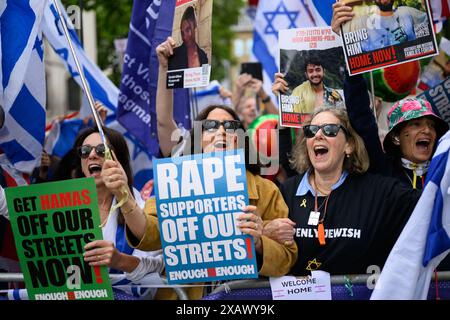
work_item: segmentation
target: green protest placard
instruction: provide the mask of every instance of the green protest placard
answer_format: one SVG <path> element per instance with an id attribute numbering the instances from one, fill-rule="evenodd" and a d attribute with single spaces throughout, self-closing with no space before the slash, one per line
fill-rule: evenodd
<path id="1" fill-rule="evenodd" d="M 96 188 L 93 177 L 11 188 L 5 190 L 11 223 L 20 264 L 29 298 L 33 300 L 86 300 L 113 299 L 112 290 L 107 267 L 92 267 L 83 259 L 84 247 L 88 242 L 102 238 Z"/>

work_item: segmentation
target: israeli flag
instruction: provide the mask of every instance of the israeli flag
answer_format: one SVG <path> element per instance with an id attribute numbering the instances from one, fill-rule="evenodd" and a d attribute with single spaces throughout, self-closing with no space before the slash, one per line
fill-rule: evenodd
<path id="1" fill-rule="evenodd" d="M 279 71 L 279 57 L 278 30 L 304 27 L 323 26 L 330 25 L 331 21 L 333 0 L 260 0 L 258 6 L 254 22 L 253 45 L 253 54 L 256 60 L 262 63 L 263 67 L 264 88 L 266 92 L 271 93 L 271 87 L 274 80 L 274 75 Z M 277 99 L 272 100 L 277 102 Z"/>
<path id="2" fill-rule="evenodd" d="M 74 144 L 75 140 L 77 136 L 87 125 L 83 119 L 75 118 L 71 119 L 65 119 L 61 121 L 55 120 L 52 124 L 51 129 L 49 130 L 44 148 L 46 153 L 62 158 L 71 150 Z M 93 123 L 94 122 L 90 121 L 89 125 L 93 127 Z"/>
<path id="3" fill-rule="evenodd" d="M 94 99 L 102 102 L 109 110 L 109 114 L 116 111 L 119 91 L 118 89 L 91 59 L 86 54 L 79 40 L 75 29 L 67 14 L 59 0 L 57 0 L 68 29 L 70 37 L 74 46 L 74 49 L 79 60 Z M 75 81 L 81 86 L 81 79 L 76 66 L 75 61 L 71 53 L 68 42 L 64 34 L 59 16 L 54 4 L 51 0 L 46 7 L 44 17 L 44 21 L 42 26 L 43 32 L 50 44 L 62 60 L 67 69 Z"/>
<path id="4" fill-rule="evenodd" d="M 393 248 L 387 260 L 370 299 L 376 300 L 381 299 L 416 299 L 426 300 L 432 274 L 435 269 L 450 251 L 450 130 L 440 140 L 430 165 L 424 190 L 409 220 Z"/>
<path id="5" fill-rule="evenodd" d="M 4 117 L 4 122 L 0 130 L 0 148 L 4 151 L 5 157 L 2 157 L 2 165 L 9 167 L 24 173 L 30 173 L 40 162 L 45 134 L 45 111 L 46 99 L 45 78 L 43 58 L 43 44 L 41 30 L 41 24 L 47 0 L 8 0 L 0 2 L 0 89 L 0 104 L 3 109 Z"/>
<path id="6" fill-rule="evenodd" d="M 139 191 L 145 183 L 153 177 L 152 172 L 152 157 L 150 154 L 135 137 L 116 120 L 116 114 L 119 94 L 119 90 L 102 71 L 86 54 L 79 40 L 75 29 L 61 3 L 60 8 L 69 30 L 70 37 L 95 101 L 99 101 L 108 108 L 108 116 L 105 122 L 106 126 L 123 133 L 130 151 L 131 161 L 131 165 L 134 175 L 134 185 Z M 59 16 L 53 3 L 50 1 L 46 7 L 43 22 L 43 32 L 50 44 L 59 56 L 69 72 L 76 82 L 81 86 L 81 79 L 76 67 L 75 62 L 70 50 L 68 42 L 63 32 Z M 76 135 L 83 127 L 81 120 L 71 119 L 67 119 L 54 127 L 51 132 L 51 139 L 48 139 L 46 146 L 46 152 L 60 156 L 64 155 L 69 151 L 75 140 Z M 91 114 L 91 110 L 86 108 L 89 106 L 85 104 L 85 109 L 80 110 L 79 117 L 83 118 Z"/>

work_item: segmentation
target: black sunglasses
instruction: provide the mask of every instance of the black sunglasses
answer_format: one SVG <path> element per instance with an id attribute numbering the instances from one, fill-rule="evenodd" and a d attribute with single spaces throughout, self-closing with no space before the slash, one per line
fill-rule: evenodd
<path id="1" fill-rule="evenodd" d="M 326 137 L 336 137 L 340 129 L 342 129 L 342 130 L 346 136 L 348 136 L 348 132 L 346 128 L 343 125 L 339 124 L 324 124 L 322 125 L 307 125 L 303 127 L 303 131 L 306 138 L 313 138 L 321 128 L 323 133 Z"/>
<path id="2" fill-rule="evenodd" d="M 213 132 L 219 129 L 219 128 L 222 124 L 224 128 L 226 130 L 236 130 L 240 128 L 242 128 L 242 124 L 240 121 L 236 120 L 225 120 L 222 122 L 217 120 L 213 120 L 208 119 L 203 120 L 202 124 L 203 130 L 205 130 L 209 132 Z"/>
<path id="3" fill-rule="evenodd" d="M 105 155 L 105 146 L 103 143 L 96 146 L 95 147 L 87 144 L 88 145 L 82 145 L 82 146 L 78 148 L 78 154 L 80 158 L 84 159 L 88 158 L 93 148 L 94 149 L 95 149 L 96 154 L 100 157 L 104 157 Z"/>

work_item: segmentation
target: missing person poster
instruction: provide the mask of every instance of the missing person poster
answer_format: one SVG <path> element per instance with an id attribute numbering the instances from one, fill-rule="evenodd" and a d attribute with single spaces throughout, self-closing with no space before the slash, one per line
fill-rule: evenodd
<path id="1" fill-rule="evenodd" d="M 450 125 L 450 77 L 448 77 L 438 85 L 429 90 L 426 91 L 418 95 L 417 98 L 420 98 L 426 100 L 430 103 L 432 107 L 434 112 Z"/>
<path id="2" fill-rule="evenodd" d="M 384 0 L 356 1 L 342 0 L 352 7 L 354 15 L 352 19 L 341 26 L 342 39 L 347 67 L 351 75 L 361 73 L 431 56 L 436 55 L 438 50 L 432 22 L 428 0 Z"/>
<path id="3" fill-rule="evenodd" d="M 93 178 L 83 178 L 58 182 L 46 183 L 5 189 L 10 219 L 21 268 L 24 278 L 29 300 L 112 300 L 113 296 L 107 267 L 92 267 L 83 259 L 84 247 L 88 242 L 102 238 L 96 188 Z"/>
<path id="4" fill-rule="evenodd" d="M 229 151 L 154 160 L 155 192 L 161 239 L 168 283 L 173 284 L 251 278 L 258 277 L 253 237 L 242 233 L 237 226 L 237 219 L 248 202 L 245 162 L 243 149 Z"/>
<path id="5" fill-rule="evenodd" d="M 172 37 L 178 45 L 173 49 L 173 54 L 169 59 L 168 63 L 167 88 L 171 89 L 176 88 L 189 88 L 205 86 L 209 85 L 211 66 L 211 49 L 212 45 L 211 36 L 212 10 L 212 0 L 177 0 L 175 10 Z"/>
<path id="6" fill-rule="evenodd" d="M 279 95 L 279 100 L 281 125 L 287 127 L 301 127 L 304 121 L 308 119 L 314 110 L 323 106 L 344 106 L 343 99 L 343 82 L 345 70 L 344 57 L 342 52 L 341 43 L 330 27 L 315 27 L 309 28 L 279 30 L 280 66 L 280 72 L 284 75 L 284 79 L 288 84 L 288 90 Z"/>

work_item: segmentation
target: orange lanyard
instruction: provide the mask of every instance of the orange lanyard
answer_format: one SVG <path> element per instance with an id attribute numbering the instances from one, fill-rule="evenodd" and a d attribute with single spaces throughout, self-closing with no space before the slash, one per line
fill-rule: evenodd
<path id="1" fill-rule="evenodd" d="M 329 198 L 331 194 L 331 191 L 326 197 L 325 202 L 324 213 L 322 219 L 319 220 L 318 227 L 318 239 L 321 246 L 323 246 L 326 244 L 325 239 L 325 234 L 324 229 L 323 222 L 325 218 L 327 210 L 327 206 Z M 314 209 L 316 213 L 318 209 L 318 199 L 317 195 L 318 193 L 316 190 L 315 196 L 315 200 Z"/>

